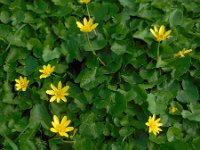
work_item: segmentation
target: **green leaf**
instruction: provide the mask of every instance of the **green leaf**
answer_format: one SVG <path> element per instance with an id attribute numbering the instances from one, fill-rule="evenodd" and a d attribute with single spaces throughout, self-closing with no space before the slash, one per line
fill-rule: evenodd
<path id="1" fill-rule="evenodd" d="M 200 147 L 200 137 L 196 137 L 198 138 L 194 138 L 192 142 L 192 143 L 194 147 L 194 149 L 199 149 Z"/>
<path id="2" fill-rule="evenodd" d="M 5 135 L 3 135 L 6 140 L 9 144 L 13 150 L 18 150 L 18 148 L 16 144 L 9 138 Z"/>
<path id="3" fill-rule="evenodd" d="M 167 65 L 168 66 L 172 67 L 173 68 L 172 77 L 176 79 L 177 79 L 181 76 L 187 72 L 190 66 L 190 61 L 191 61 L 189 56 L 186 56 L 182 58 L 176 58 Z"/>
<path id="4" fill-rule="evenodd" d="M 86 137 L 80 137 L 82 138 L 78 138 L 73 146 L 75 150 L 76 149 L 79 150 L 77 149 L 82 150 L 93 150 L 94 144 L 91 139 L 90 139 Z"/>
<path id="5" fill-rule="evenodd" d="M 65 6 L 67 3 L 67 1 L 63 0 L 52 0 L 55 5 Z"/>
<path id="6" fill-rule="evenodd" d="M 4 82 L 3 87 L 4 92 L 3 99 L 2 99 L 4 103 L 15 104 L 16 104 L 16 103 L 13 98 L 14 96 L 14 94 L 12 92 L 12 88 L 8 82 L 6 82 L 8 81 Z"/>
<path id="7" fill-rule="evenodd" d="M 177 140 L 177 141 L 165 143 L 160 146 L 160 150 L 168 150 L 170 149 L 173 150 L 171 149 L 175 150 L 179 150 L 179 149 L 183 150 L 187 150 L 191 148 L 192 147 L 189 147 L 187 142 L 182 142 L 184 141 Z"/>
<path id="8" fill-rule="evenodd" d="M 181 139 L 183 135 L 183 134 L 179 128 L 173 127 L 169 127 L 171 128 L 168 128 L 167 134 L 167 138 L 169 142 L 176 141 L 177 139 Z"/>
<path id="9" fill-rule="evenodd" d="M 150 29 L 148 28 L 144 28 L 146 29 L 140 30 L 138 31 L 133 34 L 133 37 L 137 39 L 143 40 L 145 42 L 149 45 L 151 45 L 152 41 L 152 37 L 150 33 Z"/>
<path id="10" fill-rule="evenodd" d="M 117 41 L 113 43 L 111 47 L 111 50 L 118 55 L 123 55 L 121 54 L 127 53 L 127 46 L 125 41 Z"/>
<path id="11" fill-rule="evenodd" d="M 160 93 L 160 97 L 158 93 L 157 98 L 156 95 L 150 93 L 150 94 L 147 95 L 148 109 L 152 114 L 163 114 L 165 111 L 167 107 L 167 104 L 170 98 L 169 95 L 169 93 Z"/>
<path id="12" fill-rule="evenodd" d="M 176 9 L 172 11 L 169 17 L 169 21 L 171 25 L 172 26 L 181 25 L 183 20 L 183 13 L 180 9 Z"/>
<path id="13" fill-rule="evenodd" d="M 183 118 L 187 118 L 188 120 L 200 122 L 200 104 L 196 103 L 190 103 L 189 107 L 191 111 L 183 110 L 181 114 L 183 117 Z"/>
<path id="14" fill-rule="evenodd" d="M 109 78 L 104 75 L 102 70 L 101 70 L 96 67 L 95 68 L 82 70 L 82 72 L 81 72 L 76 80 L 78 82 L 80 82 L 80 87 L 85 89 L 88 90 L 89 90 L 96 87 L 98 85 L 109 79 Z"/>
<path id="15" fill-rule="evenodd" d="M 60 57 L 60 53 L 59 48 L 56 48 L 52 50 L 50 50 L 48 46 L 43 50 L 43 54 L 42 57 L 45 62 L 47 62 L 56 58 L 59 58 Z"/>
<path id="16" fill-rule="evenodd" d="M 35 72 L 35 68 L 36 69 L 38 65 L 37 61 L 34 57 L 30 56 L 28 56 L 25 61 L 25 66 L 22 68 L 17 69 L 17 73 L 18 72 L 24 75 L 24 76 L 28 76 L 34 72 Z"/>
<path id="17" fill-rule="evenodd" d="M 27 48 L 30 50 L 33 50 L 33 53 L 35 57 L 41 58 L 42 54 L 42 52 L 43 48 L 41 43 L 39 39 L 35 38 L 31 38 L 31 40 L 30 38 L 27 44 Z"/>
<path id="18" fill-rule="evenodd" d="M 178 91 L 176 98 L 180 101 L 183 102 L 187 103 L 188 102 L 195 102 L 199 99 L 199 95 L 197 87 L 190 81 L 188 80 L 183 80 L 182 83 L 183 90 Z"/>
<path id="19" fill-rule="evenodd" d="M 9 11 L 3 10 L 2 10 L 0 14 L 0 18 L 1 22 L 5 23 L 5 24 L 9 22 L 10 20 L 10 15 Z"/>
<path id="20" fill-rule="evenodd" d="M 134 132 L 134 128 L 130 127 L 122 127 L 119 131 L 120 136 L 124 137 L 130 135 Z"/>
<path id="21" fill-rule="evenodd" d="M 124 113 L 122 112 L 126 109 L 127 105 L 127 102 L 124 95 L 123 95 L 119 93 L 112 93 L 110 97 L 110 101 L 113 101 L 113 104 L 110 106 L 108 107 L 110 108 L 109 112 L 113 115 L 118 115 L 122 113 Z"/>
<path id="22" fill-rule="evenodd" d="M 49 128 L 49 126 L 51 119 L 46 108 L 43 104 L 38 104 L 34 105 L 30 113 L 30 117 L 29 124 L 30 128 L 35 129 L 40 125 L 41 125 L 46 129 L 48 130 Z"/>
<path id="23" fill-rule="evenodd" d="M 157 144 L 161 144 L 166 142 L 166 140 L 167 140 L 165 135 L 160 135 L 156 136 L 151 134 L 149 138 L 149 140 Z"/>
<path id="24" fill-rule="evenodd" d="M 135 103 L 141 105 L 145 102 L 147 98 L 147 94 L 145 89 L 144 89 L 139 85 L 134 85 L 133 87 L 132 85 L 133 93 L 134 95 L 135 93 L 135 98 L 134 99 Z"/>

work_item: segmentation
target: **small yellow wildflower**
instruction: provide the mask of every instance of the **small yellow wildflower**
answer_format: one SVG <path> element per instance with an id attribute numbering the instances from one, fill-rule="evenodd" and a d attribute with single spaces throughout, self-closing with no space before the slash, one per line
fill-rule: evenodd
<path id="1" fill-rule="evenodd" d="M 46 93 L 53 96 L 51 97 L 50 102 L 52 102 L 56 100 L 58 103 L 62 100 L 65 102 L 67 102 L 67 100 L 65 96 L 68 96 L 69 94 L 67 91 L 69 90 L 69 86 L 66 86 L 62 88 L 62 84 L 61 81 L 59 81 L 58 86 L 58 88 L 57 88 L 52 84 L 50 85 L 52 89 L 53 90 L 47 90 Z"/>
<path id="2" fill-rule="evenodd" d="M 90 32 L 95 29 L 98 25 L 98 23 L 93 24 L 93 19 L 89 18 L 89 20 L 88 20 L 84 17 L 83 21 L 83 25 L 81 22 L 77 21 L 76 23 L 78 28 L 80 28 L 80 31 L 85 32 Z"/>
<path id="3" fill-rule="evenodd" d="M 85 3 L 86 4 L 90 2 L 90 0 L 80 0 L 81 3 Z"/>
<path id="4" fill-rule="evenodd" d="M 165 40 L 168 38 L 171 32 L 171 30 L 165 31 L 165 27 L 163 24 L 159 29 L 158 31 L 158 29 L 155 25 L 154 28 L 155 29 L 150 29 L 150 31 L 158 42 Z"/>
<path id="5" fill-rule="evenodd" d="M 68 126 L 71 122 L 71 120 L 67 120 L 67 116 L 64 116 L 61 121 L 62 122 L 60 122 L 58 117 L 55 115 L 53 117 L 53 121 L 51 122 L 53 126 L 54 127 L 50 128 L 50 132 L 51 131 L 55 133 L 59 133 L 60 137 L 61 136 L 69 137 L 70 136 L 66 133 L 72 131 L 74 130 L 74 127 L 68 127 Z"/>
<path id="6" fill-rule="evenodd" d="M 27 77 L 24 77 L 24 79 L 21 75 L 19 78 L 20 79 L 15 79 L 16 83 L 15 86 L 17 91 L 22 90 L 22 91 L 26 91 L 29 81 L 28 79 L 27 81 Z"/>
<path id="7" fill-rule="evenodd" d="M 177 110 L 178 109 L 174 106 L 171 106 L 169 109 L 171 113 L 175 113 Z"/>
<path id="8" fill-rule="evenodd" d="M 161 128 L 159 127 L 164 125 L 162 123 L 158 123 L 160 122 L 160 118 L 159 118 L 155 120 L 156 116 L 154 113 L 152 117 L 150 116 L 148 120 L 149 121 L 145 123 L 148 127 L 149 125 L 149 133 L 153 132 L 154 136 L 155 135 L 159 134 L 160 131 L 162 131 L 162 129 L 159 129 Z"/>
<path id="9" fill-rule="evenodd" d="M 49 63 L 46 67 L 44 64 L 43 69 L 40 69 L 39 72 L 44 73 L 40 75 L 40 79 L 49 77 L 54 70 L 55 67 L 50 65 Z"/>
<path id="10" fill-rule="evenodd" d="M 188 49 L 187 51 L 184 47 L 184 49 L 175 54 L 174 53 L 174 57 L 186 57 L 184 55 L 188 53 L 192 52 L 192 49 Z"/>

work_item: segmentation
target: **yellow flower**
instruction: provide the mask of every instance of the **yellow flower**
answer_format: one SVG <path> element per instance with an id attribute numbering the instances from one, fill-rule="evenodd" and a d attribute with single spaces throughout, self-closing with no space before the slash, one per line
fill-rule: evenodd
<path id="1" fill-rule="evenodd" d="M 66 86 L 62 88 L 62 84 L 61 81 L 59 81 L 58 86 L 58 88 L 57 88 L 52 84 L 50 85 L 52 89 L 53 90 L 47 90 L 46 93 L 53 96 L 51 97 L 50 102 L 52 102 L 56 100 L 59 104 L 60 100 L 64 100 L 62 101 L 67 102 L 67 100 L 65 96 L 67 96 L 70 94 L 67 92 L 69 88 L 69 86 Z"/>
<path id="2" fill-rule="evenodd" d="M 53 65 L 52 68 L 50 64 L 49 63 L 46 67 L 44 64 L 43 69 L 41 69 L 38 71 L 44 74 L 40 75 L 40 79 L 49 77 L 54 70 L 55 67 Z"/>
<path id="3" fill-rule="evenodd" d="M 175 54 L 174 53 L 174 57 L 186 57 L 184 55 L 188 53 L 192 52 L 192 49 L 188 49 L 187 51 L 184 47 L 184 49 Z"/>
<path id="4" fill-rule="evenodd" d="M 175 113 L 177 110 L 178 109 L 174 106 L 172 106 L 169 108 L 171 113 Z"/>
<path id="5" fill-rule="evenodd" d="M 24 79 L 21 75 L 19 78 L 20 79 L 15 79 L 16 83 L 15 86 L 17 91 L 22 90 L 22 91 L 26 91 L 29 81 L 28 79 L 27 81 L 27 77 L 24 77 Z"/>
<path id="6" fill-rule="evenodd" d="M 161 131 L 163 130 L 159 128 L 161 127 L 159 126 L 164 126 L 162 125 L 164 124 L 160 123 L 160 118 L 159 118 L 155 120 L 156 116 L 154 113 L 152 117 L 150 116 L 148 120 L 149 121 L 145 123 L 148 127 L 149 125 L 149 133 L 153 132 L 154 135 L 160 134 L 158 133 Z"/>
<path id="7" fill-rule="evenodd" d="M 90 0 L 80 0 L 81 3 L 85 3 L 86 4 L 90 2 Z"/>
<path id="8" fill-rule="evenodd" d="M 85 17 L 83 20 L 83 25 L 81 22 L 77 21 L 76 23 L 78 28 L 80 28 L 80 31 L 85 32 L 90 32 L 95 29 L 98 25 L 98 23 L 93 24 L 93 19 L 89 18 L 89 20 L 88 21 Z"/>
<path id="9" fill-rule="evenodd" d="M 168 38 L 171 32 L 171 30 L 165 31 L 165 27 L 163 24 L 159 29 L 158 31 L 158 29 L 155 25 L 154 28 L 155 29 L 150 29 L 150 31 L 156 39 L 158 42 L 165 40 Z"/>
<path id="10" fill-rule="evenodd" d="M 55 133 L 59 133 L 60 137 L 61 136 L 69 137 L 70 136 L 66 133 L 72 131 L 74 130 L 74 127 L 68 127 L 68 126 L 71 122 L 71 120 L 67 120 L 67 116 L 64 116 L 61 121 L 62 122 L 60 122 L 58 117 L 55 115 L 53 117 L 53 121 L 51 122 L 53 126 L 54 127 L 50 128 L 50 132 L 51 131 Z"/>

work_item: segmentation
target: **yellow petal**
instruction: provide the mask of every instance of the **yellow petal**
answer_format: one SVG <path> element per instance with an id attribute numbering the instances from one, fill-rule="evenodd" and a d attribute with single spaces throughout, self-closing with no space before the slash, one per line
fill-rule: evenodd
<path id="1" fill-rule="evenodd" d="M 185 54 L 192 52 L 192 49 L 188 49 L 190 50 L 185 50 L 184 53 Z"/>
<path id="2" fill-rule="evenodd" d="M 71 122 L 71 120 L 68 120 L 63 124 L 66 128 Z"/>
<path id="3" fill-rule="evenodd" d="M 66 86 L 62 88 L 62 92 L 64 93 L 69 90 L 69 86 Z"/>
<path id="4" fill-rule="evenodd" d="M 166 26 L 162 25 L 159 30 L 159 35 L 163 35 L 165 31 L 165 27 Z"/>
<path id="5" fill-rule="evenodd" d="M 84 16 L 83 22 L 84 26 L 88 24 L 87 20 Z"/>
<path id="6" fill-rule="evenodd" d="M 65 132 L 69 132 L 74 130 L 74 127 L 67 127 L 65 130 Z"/>
<path id="7" fill-rule="evenodd" d="M 54 122 L 57 124 L 59 124 L 59 119 L 55 114 L 53 117 Z"/>
<path id="8" fill-rule="evenodd" d="M 52 121 L 51 124 L 53 125 L 54 129 L 57 125 L 56 123 Z"/>
<path id="9" fill-rule="evenodd" d="M 64 136 L 68 138 L 70 136 L 68 134 L 64 132 L 64 133 L 59 134 L 62 136 Z"/>
<path id="10" fill-rule="evenodd" d="M 67 101 L 66 97 L 62 97 L 61 99 L 65 102 L 67 102 Z"/>
<path id="11" fill-rule="evenodd" d="M 54 91 L 58 89 L 52 84 L 50 85 L 51 87 Z"/>
<path id="12" fill-rule="evenodd" d="M 155 33 L 153 29 L 150 29 L 150 31 L 153 35 L 153 36 L 157 38 L 157 34 Z"/>
<path id="13" fill-rule="evenodd" d="M 56 133 L 57 133 L 57 129 L 56 131 L 55 128 L 51 128 L 50 131 Z"/>
<path id="14" fill-rule="evenodd" d="M 61 99 L 60 98 L 56 98 L 57 103 L 60 103 Z"/>
<path id="15" fill-rule="evenodd" d="M 156 115 L 154 113 L 152 119 L 153 120 L 155 120 Z"/>
<path id="16" fill-rule="evenodd" d="M 62 84 L 60 80 L 58 84 L 58 89 L 62 89 Z"/>
<path id="17" fill-rule="evenodd" d="M 92 25 L 92 30 L 96 28 L 98 25 L 98 23 L 96 23 Z"/>
<path id="18" fill-rule="evenodd" d="M 18 84 L 20 82 L 19 79 L 15 79 L 15 80 Z"/>
<path id="19" fill-rule="evenodd" d="M 81 22 L 77 21 L 76 23 L 78 28 L 82 28 L 83 26 L 83 24 Z"/>
<path id="20" fill-rule="evenodd" d="M 48 77 L 44 74 L 41 74 L 43 75 L 40 75 L 39 79 L 40 77 L 40 79 Z"/>
<path id="21" fill-rule="evenodd" d="M 50 100 L 50 102 L 52 102 L 56 100 L 56 97 L 54 96 L 52 96 Z"/>
<path id="22" fill-rule="evenodd" d="M 93 19 L 91 17 L 88 22 L 89 25 L 92 25 L 93 21 Z"/>
<path id="23" fill-rule="evenodd" d="M 44 73 L 44 70 L 40 69 L 39 68 L 39 72 Z"/>
<path id="24" fill-rule="evenodd" d="M 23 86 L 22 91 L 26 91 L 26 87 L 24 87 Z"/>
<path id="25" fill-rule="evenodd" d="M 157 33 L 158 33 L 158 29 L 155 25 L 154 27 L 154 31 Z"/>
<path id="26" fill-rule="evenodd" d="M 165 32 L 164 36 L 167 37 L 170 35 L 171 31 L 172 30 L 167 30 L 169 31 Z"/>
<path id="27" fill-rule="evenodd" d="M 64 124 L 67 120 L 67 116 L 64 116 L 61 121 L 61 124 Z"/>
<path id="28" fill-rule="evenodd" d="M 52 90 L 47 90 L 46 93 L 50 95 L 54 95 L 56 93 Z"/>

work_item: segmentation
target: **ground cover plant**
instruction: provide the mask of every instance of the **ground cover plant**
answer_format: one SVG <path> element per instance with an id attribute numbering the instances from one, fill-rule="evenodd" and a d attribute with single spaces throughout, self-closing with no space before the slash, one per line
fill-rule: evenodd
<path id="1" fill-rule="evenodd" d="M 199 101 L 200 67 L 200 0 L 92 0 L 0 0 L 0 149 L 7 150 L 60 150 L 64 149 L 87 150 L 160 150 L 200 150 L 200 105 Z"/>

